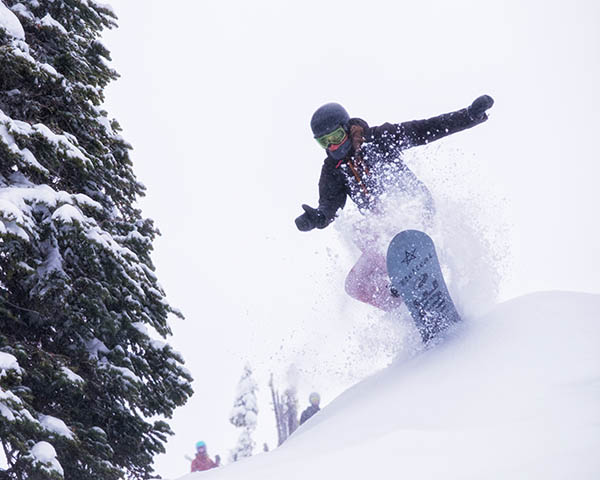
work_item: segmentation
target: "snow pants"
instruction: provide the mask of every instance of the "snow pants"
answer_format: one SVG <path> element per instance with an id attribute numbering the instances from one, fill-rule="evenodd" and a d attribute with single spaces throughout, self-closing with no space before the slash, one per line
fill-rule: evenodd
<path id="1" fill-rule="evenodd" d="M 393 296 L 390 291 L 391 283 L 387 271 L 385 254 L 377 248 L 379 234 L 367 226 L 357 226 L 353 240 L 360 250 L 362 254 L 347 276 L 345 283 L 345 289 L 348 295 L 362 302 L 369 304 L 387 312 L 402 306 L 401 298 Z M 410 194 L 411 198 L 419 199 L 421 221 L 424 227 L 431 226 L 435 213 L 435 207 L 432 195 L 428 188 L 416 177 L 412 171 L 405 169 L 397 180 L 398 185 L 402 185 L 401 190 Z M 382 215 L 376 211 L 370 212 L 374 215 Z M 399 229 L 394 233 L 399 233 Z"/>
<path id="2" fill-rule="evenodd" d="M 398 297 L 391 296 L 390 287 L 390 280 L 387 272 L 386 259 L 381 253 L 370 250 L 365 250 L 360 257 L 347 276 L 345 283 L 345 289 L 348 295 L 362 302 L 369 304 L 387 312 L 396 309 L 402 304 L 402 300 Z"/>

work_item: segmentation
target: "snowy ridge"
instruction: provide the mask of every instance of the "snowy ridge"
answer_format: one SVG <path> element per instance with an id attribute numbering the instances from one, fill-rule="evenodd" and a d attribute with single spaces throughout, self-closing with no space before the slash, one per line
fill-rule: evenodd
<path id="1" fill-rule="evenodd" d="M 469 322 L 444 343 L 431 350 L 397 361 L 389 367 L 349 389 L 303 426 L 279 449 L 216 470 L 186 475 L 185 480 L 200 478 L 262 480 L 269 478 L 299 478 L 361 480 L 365 478 L 456 479 L 595 479 L 600 478 L 600 373 L 600 296 L 576 293 L 550 292 L 528 295 L 502 304 L 478 320 Z"/>

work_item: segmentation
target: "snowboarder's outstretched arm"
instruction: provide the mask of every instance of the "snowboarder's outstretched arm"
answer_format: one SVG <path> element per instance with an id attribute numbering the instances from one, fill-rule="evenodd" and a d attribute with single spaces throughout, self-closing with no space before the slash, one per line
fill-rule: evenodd
<path id="1" fill-rule="evenodd" d="M 305 213 L 296 218 L 295 222 L 299 230 L 304 231 L 309 231 L 315 228 L 323 229 L 333 221 L 339 209 L 344 207 L 347 196 L 345 183 L 340 171 L 327 164 L 330 162 L 326 161 L 325 165 L 323 166 L 319 182 L 319 205 L 316 209 L 306 205 L 301 205 Z"/>
<path id="2" fill-rule="evenodd" d="M 484 95 L 477 98 L 469 107 L 453 112 L 441 115 L 428 119 L 405 122 L 398 125 L 398 134 L 403 149 L 426 144 L 446 136 L 474 126 L 488 119 L 486 112 L 494 103 L 492 97 Z"/>

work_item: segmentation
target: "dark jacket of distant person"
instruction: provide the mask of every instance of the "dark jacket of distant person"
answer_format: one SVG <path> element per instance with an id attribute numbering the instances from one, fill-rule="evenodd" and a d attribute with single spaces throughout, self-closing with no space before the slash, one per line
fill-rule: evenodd
<path id="1" fill-rule="evenodd" d="M 219 465 L 213 461 L 208 455 L 205 451 L 203 452 L 198 452 L 192 462 L 191 467 L 191 472 L 195 472 L 208 470 L 214 468 L 215 468 Z"/>
<path id="2" fill-rule="evenodd" d="M 304 423 L 314 415 L 318 412 L 320 411 L 320 407 L 317 405 L 311 405 L 305 409 L 302 413 L 300 419 L 300 426 Z"/>

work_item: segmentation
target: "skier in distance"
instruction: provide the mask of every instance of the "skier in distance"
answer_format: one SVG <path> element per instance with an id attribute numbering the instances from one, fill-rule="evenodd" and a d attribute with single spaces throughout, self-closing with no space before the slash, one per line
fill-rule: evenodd
<path id="1" fill-rule="evenodd" d="M 316 392 L 312 392 L 309 397 L 309 401 L 310 405 L 302 412 L 301 417 L 299 423 L 301 425 L 303 424 L 313 416 L 320 411 L 320 395 Z"/>
<path id="2" fill-rule="evenodd" d="M 219 461 L 215 462 L 208 456 L 206 444 L 204 441 L 198 441 L 196 444 L 196 455 L 192 462 L 191 467 L 191 472 L 195 472 L 208 470 L 219 466 Z"/>

